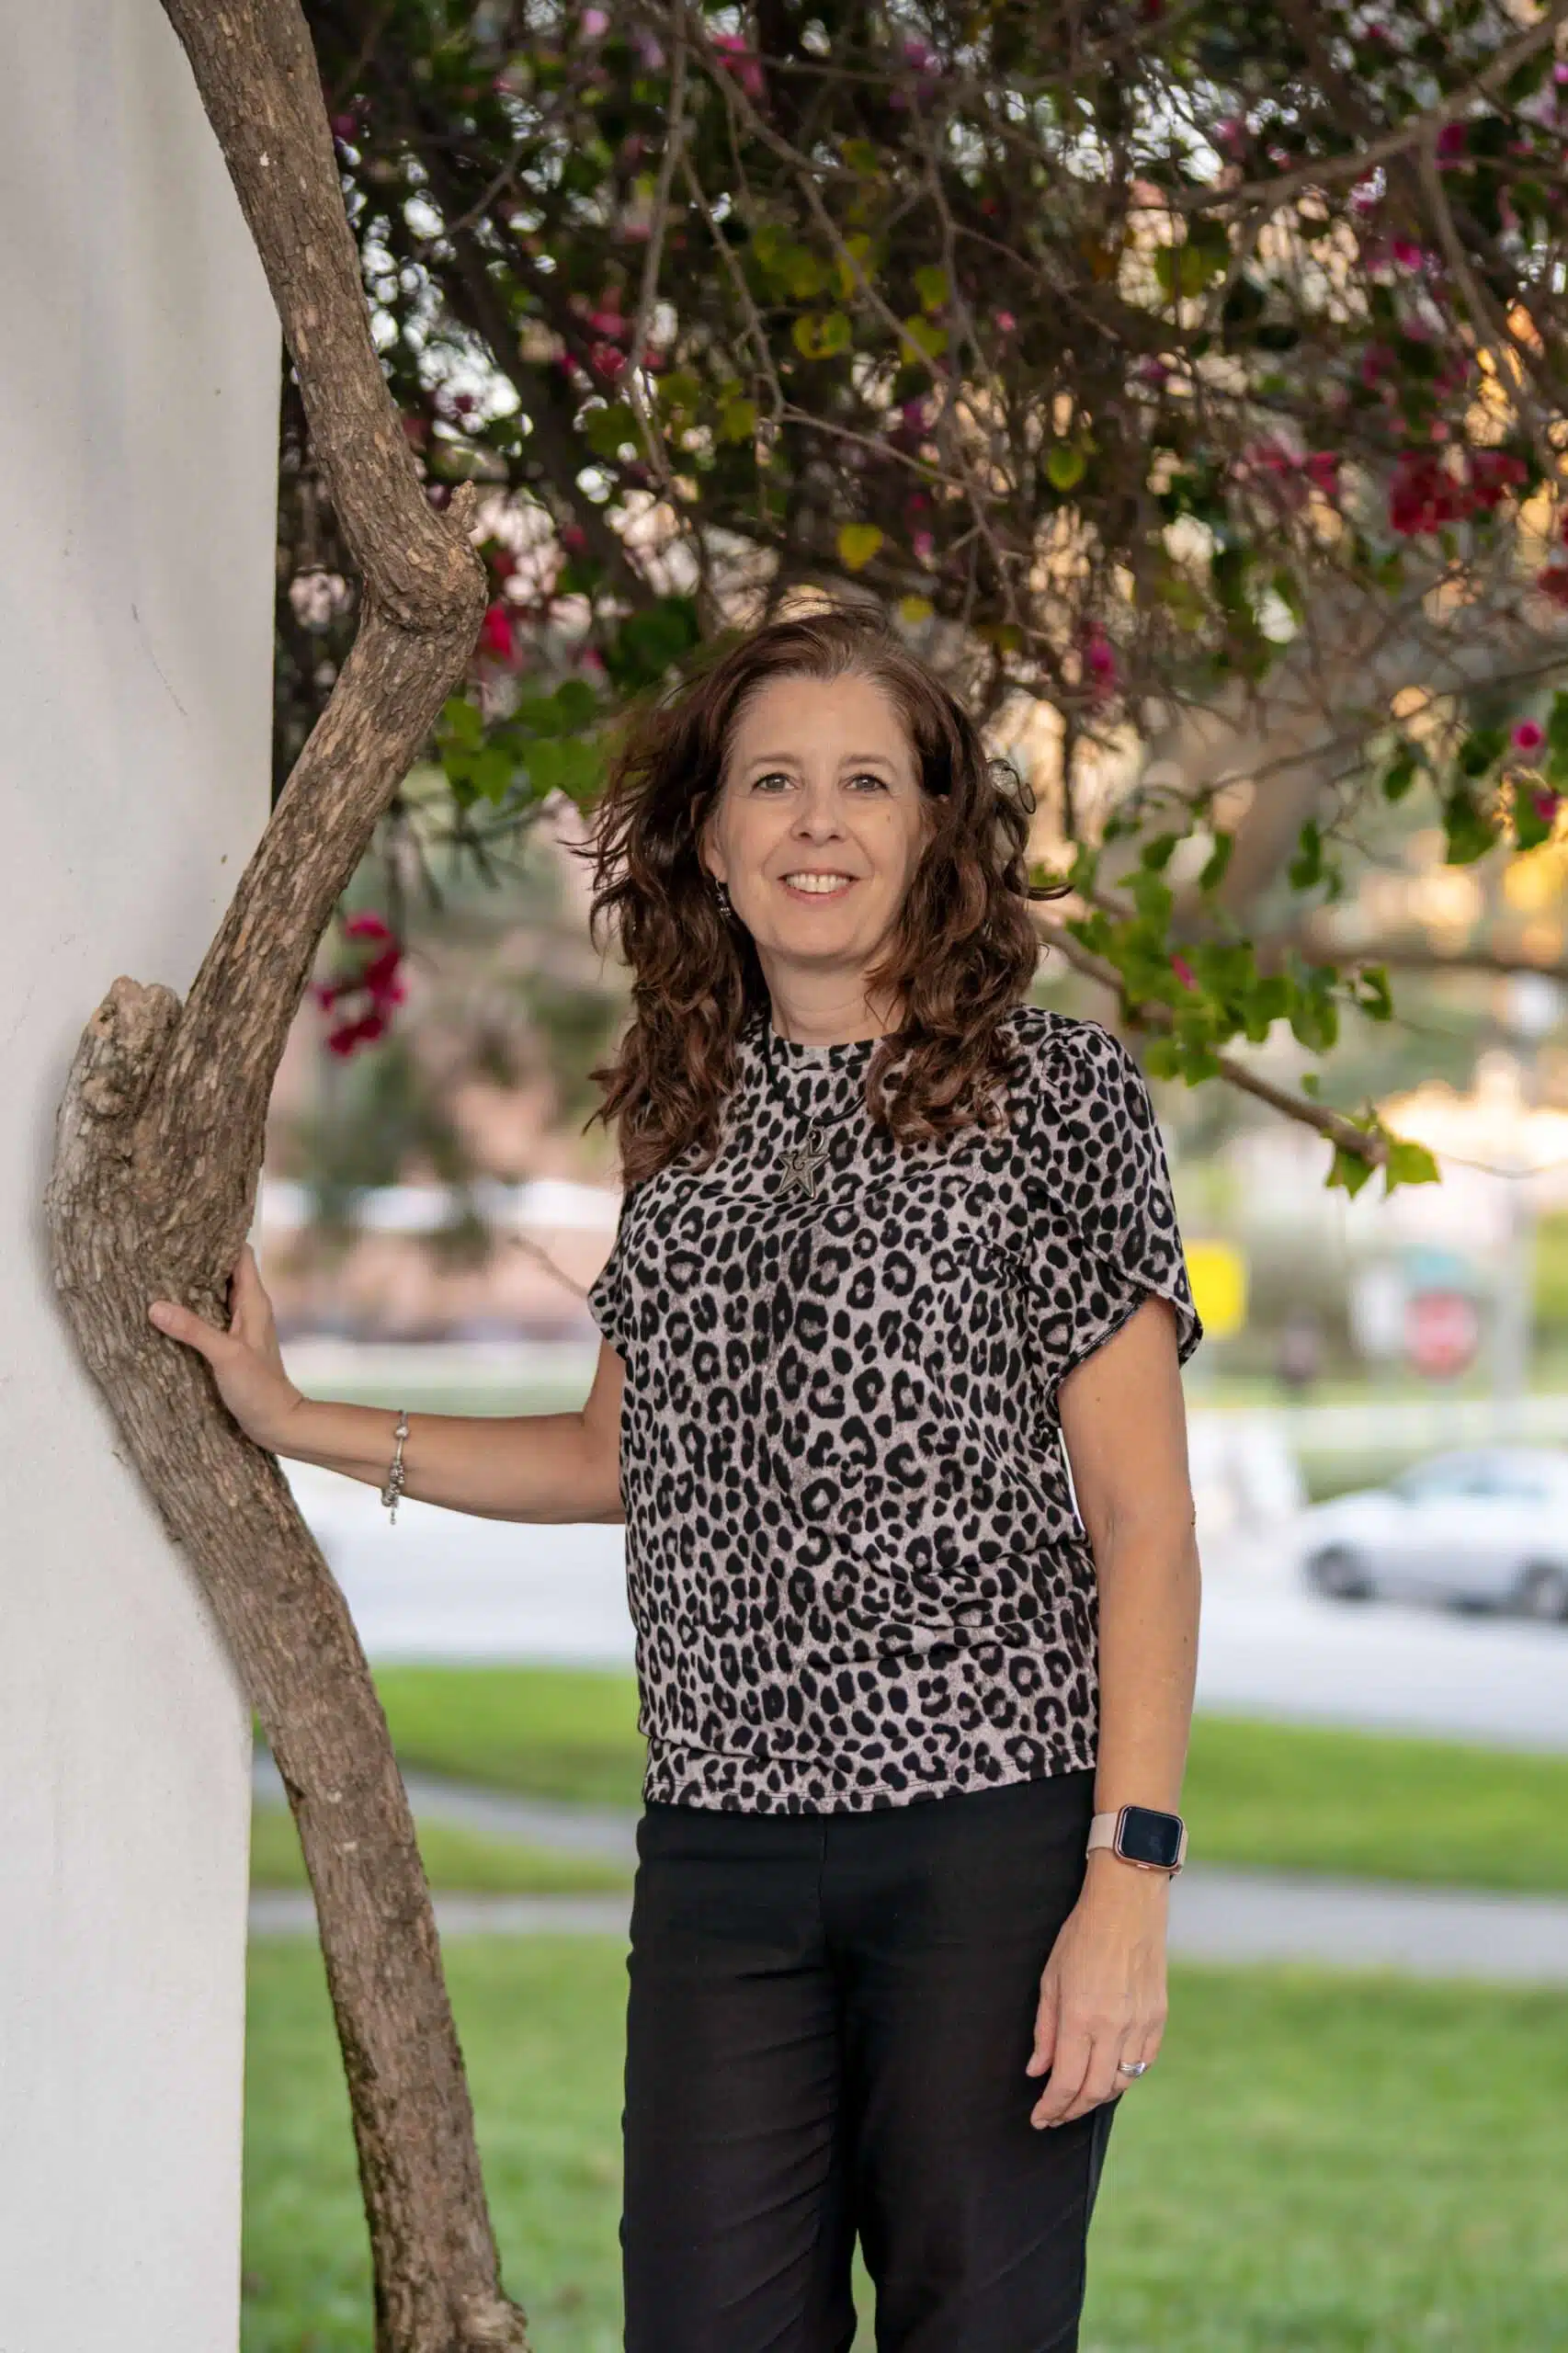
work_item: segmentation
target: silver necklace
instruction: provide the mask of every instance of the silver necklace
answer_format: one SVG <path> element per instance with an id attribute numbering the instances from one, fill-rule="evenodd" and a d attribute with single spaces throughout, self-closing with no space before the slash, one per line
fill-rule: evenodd
<path id="1" fill-rule="evenodd" d="M 824 1142 L 824 1131 L 863 1107 L 858 1098 L 839 1111 L 824 1117 L 809 1114 L 803 1134 L 794 1145 L 784 1147 L 779 1155 L 780 1180 L 778 1190 L 783 1196 L 798 1187 L 807 1199 L 816 1199 L 822 1172 L 831 1165 L 831 1155 Z M 776 1073 L 771 1049 L 773 1026 L 766 1008 L 761 1017 L 762 1056 L 768 1088 L 775 1097 L 792 1109 L 788 1096 Z"/>

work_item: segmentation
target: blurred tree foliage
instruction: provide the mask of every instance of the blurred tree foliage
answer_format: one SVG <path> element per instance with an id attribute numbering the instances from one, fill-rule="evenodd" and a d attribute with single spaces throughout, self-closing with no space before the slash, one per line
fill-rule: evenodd
<path id="1" fill-rule="evenodd" d="M 1384 963 L 1326 950 L 1310 918 L 1334 904 L 1368 814 L 1419 803 L 1457 866 L 1547 842 L 1568 777 L 1568 699 L 1552 694 L 1568 598 L 1560 501 L 1564 443 L 1567 70 L 1557 51 L 1567 9 L 1438 0 L 1414 6 L 980 0 L 967 6 L 764 0 L 750 7 L 490 0 L 310 0 L 311 18 L 381 355 L 435 501 L 476 479 L 494 593 L 467 692 L 449 702 L 432 747 L 449 788 L 450 840 L 478 866 L 555 794 L 590 808 L 617 716 L 710 641 L 809 591 L 878 601 L 990 719 L 1024 697 L 1060 714 L 1059 810 L 1078 894 L 1063 934 L 1147 1026 L 1150 1069 L 1198 1081 L 1283 1019 L 1312 1053 L 1332 1049 L 1346 1006 L 1386 1020 L 1393 1006 Z M 286 384 L 278 612 L 279 777 L 312 723 L 353 633 L 355 586 Z M 1335 1155 L 1338 1181 L 1430 1176 L 1426 1156 L 1381 1135 L 1370 1108 L 1357 1121 L 1376 1150 Z M 1090 820 L 1079 803 L 1086 753 L 1132 745 L 1130 788 Z M 1266 888 L 1289 894 L 1294 926 L 1260 944 L 1249 922 Z"/>

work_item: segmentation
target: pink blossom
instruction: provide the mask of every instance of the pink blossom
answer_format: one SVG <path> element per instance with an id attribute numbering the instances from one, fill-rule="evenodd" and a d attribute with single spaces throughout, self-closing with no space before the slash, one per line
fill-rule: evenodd
<path id="1" fill-rule="evenodd" d="M 1412 271 L 1420 270 L 1424 266 L 1426 258 L 1425 249 L 1415 241 L 1403 236 L 1392 239 L 1391 248 L 1393 259 L 1400 267 Z"/>
<path id="2" fill-rule="evenodd" d="M 1315 487 L 1326 495 L 1335 495 L 1339 486 L 1340 456 L 1335 452 L 1324 450 L 1310 453 L 1304 462 L 1304 471 Z"/>
<path id="3" fill-rule="evenodd" d="M 1451 120 L 1444 124 L 1439 131 L 1435 144 L 1435 151 L 1439 164 L 1450 164 L 1464 156 L 1468 151 L 1468 128 L 1463 122 Z"/>
<path id="4" fill-rule="evenodd" d="M 570 523 L 562 529 L 560 535 L 562 545 L 570 554 L 580 554 L 585 551 L 587 544 L 586 533 L 581 524 Z"/>
<path id="5" fill-rule="evenodd" d="M 1545 731 L 1538 722 L 1532 719 L 1524 719 L 1517 723 L 1512 733 L 1513 747 L 1523 756 L 1532 756 L 1540 751 L 1546 741 Z"/>
<path id="6" fill-rule="evenodd" d="M 1216 125 L 1214 134 L 1215 142 L 1233 155 L 1239 153 L 1245 146 L 1245 127 L 1238 118 L 1227 118 Z"/>
<path id="7" fill-rule="evenodd" d="M 374 914 L 361 913 L 349 918 L 343 926 L 347 937 L 358 938 L 370 938 L 386 941 L 392 940 L 394 935 L 384 920 Z"/>
<path id="8" fill-rule="evenodd" d="M 741 36 L 734 34 L 715 34 L 710 43 L 720 56 L 721 63 L 731 73 L 749 97 L 760 99 L 764 94 L 764 79 L 760 63 Z"/>
<path id="9" fill-rule="evenodd" d="M 1108 636 L 1096 625 L 1090 625 L 1081 640 L 1081 655 L 1091 699 L 1096 702 L 1105 702 L 1115 689 L 1119 675 L 1116 651 Z"/>
<path id="10" fill-rule="evenodd" d="M 1560 794 L 1546 788 L 1534 792 L 1531 797 L 1531 804 L 1538 818 L 1544 824 L 1551 825 L 1554 823 L 1560 803 Z"/>
<path id="11" fill-rule="evenodd" d="M 916 397 L 904 402 L 901 413 L 904 427 L 911 433 L 918 433 L 925 428 L 927 419 L 926 403 L 924 397 Z"/>
<path id="12" fill-rule="evenodd" d="M 1536 575 L 1536 587 L 1561 609 L 1568 610 L 1568 563 L 1553 561 Z"/>
<path id="13" fill-rule="evenodd" d="M 1017 325 L 1016 316 L 1009 311 L 1000 310 L 994 315 L 994 322 L 999 330 L 1005 335 L 1013 333 Z"/>
<path id="14" fill-rule="evenodd" d="M 1184 957 L 1177 953 L 1171 956 L 1171 968 L 1184 987 L 1192 988 L 1197 985 L 1196 977 L 1189 964 Z"/>
<path id="15" fill-rule="evenodd" d="M 609 28 L 610 18 L 604 10 L 596 6 L 591 6 L 584 10 L 579 20 L 579 28 L 584 38 L 591 40 L 602 39 Z"/>
<path id="16" fill-rule="evenodd" d="M 927 529 L 921 529 L 913 534 L 911 544 L 914 553 L 921 563 L 929 563 L 935 551 L 935 540 L 933 533 Z"/>
<path id="17" fill-rule="evenodd" d="M 496 601 L 486 609 L 481 628 L 480 641 L 484 652 L 498 659 L 510 662 L 514 649 L 512 615 L 505 602 Z"/>

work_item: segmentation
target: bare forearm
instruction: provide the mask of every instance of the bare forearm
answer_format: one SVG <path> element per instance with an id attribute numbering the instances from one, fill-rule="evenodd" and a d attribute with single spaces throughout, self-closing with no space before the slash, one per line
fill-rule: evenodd
<path id="1" fill-rule="evenodd" d="M 1113 1540 L 1098 1570 L 1100 1717 L 1095 1806 L 1101 1812 L 1131 1803 L 1177 1812 L 1188 1744 L 1195 1682 L 1200 1591 L 1199 1558 L 1190 1528 L 1173 1533 L 1142 1528 L 1120 1542 Z"/>
<path id="2" fill-rule="evenodd" d="M 403 1495 L 482 1518 L 544 1524 L 620 1519 L 615 1455 L 579 1411 L 552 1415 L 517 1416 L 464 1416 L 410 1412 L 403 1453 Z M 378 1488 L 385 1483 L 395 1446 L 396 1413 L 389 1408 L 303 1398 L 293 1409 L 272 1448 L 278 1455 L 320 1465 Z"/>

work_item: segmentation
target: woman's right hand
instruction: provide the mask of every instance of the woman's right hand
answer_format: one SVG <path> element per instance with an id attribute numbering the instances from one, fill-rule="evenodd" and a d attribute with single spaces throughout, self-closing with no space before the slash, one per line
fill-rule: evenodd
<path id="1" fill-rule="evenodd" d="M 244 1245 L 230 1281 L 231 1321 L 227 1332 L 216 1329 L 185 1306 L 166 1300 L 153 1300 L 149 1306 L 149 1318 L 163 1333 L 196 1349 L 208 1359 L 223 1403 L 245 1434 L 257 1445 L 275 1451 L 292 1414 L 305 1402 L 284 1370 L 270 1301 L 262 1285 L 254 1252 L 248 1242 Z"/>

